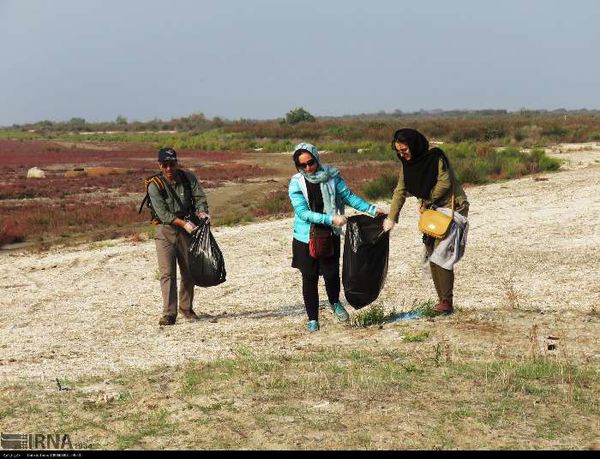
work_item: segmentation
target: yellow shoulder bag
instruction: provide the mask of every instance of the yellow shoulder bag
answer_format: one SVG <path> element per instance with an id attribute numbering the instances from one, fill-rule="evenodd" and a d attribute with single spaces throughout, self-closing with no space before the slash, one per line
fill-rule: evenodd
<path id="1" fill-rule="evenodd" d="M 439 239 L 443 239 L 448 230 L 453 219 L 454 209 L 454 192 L 451 198 L 451 203 L 452 215 L 450 216 L 433 209 L 428 209 L 421 213 L 418 225 L 420 231 L 429 236 Z"/>

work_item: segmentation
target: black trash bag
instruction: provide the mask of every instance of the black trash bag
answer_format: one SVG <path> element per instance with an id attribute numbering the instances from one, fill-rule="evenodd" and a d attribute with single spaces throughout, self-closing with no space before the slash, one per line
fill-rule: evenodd
<path id="1" fill-rule="evenodd" d="M 383 221 L 387 215 L 380 215 L 374 218 L 366 215 L 356 215 L 348 218 L 344 247 L 342 280 L 345 296 L 348 303 L 356 309 L 363 308 L 376 300 L 384 285 L 388 269 L 389 247 L 389 232 L 383 232 Z"/>
<path id="2" fill-rule="evenodd" d="M 190 273 L 196 286 L 205 287 L 216 286 L 226 281 L 226 273 L 224 259 L 219 247 L 210 230 L 210 223 L 204 220 L 200 220 L 198 227 L 191 235 L 192 240 L 189 251 Z"/>

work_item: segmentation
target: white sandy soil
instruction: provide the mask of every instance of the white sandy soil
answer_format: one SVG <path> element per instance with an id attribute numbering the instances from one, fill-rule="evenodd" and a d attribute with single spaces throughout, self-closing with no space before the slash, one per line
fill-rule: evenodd
<path id="1" fill-rule="evenodd" d="M 227 283 L 207 289 L 196 288 L 195 311 L 212 315 L 214 319 L 191 323 L 179 318 L 175 327 L 159 327 L 161 302 L 154 243 L 119 240 L 70 248 L 55 248 L 40 254 L 11 251 L 0 251 L 0 386 L 29 379 L 48 381 L 92 375 L 109 376 L 112 372 L 183 363 L 188 359 L 207 360 L 230 356 L 240 346 L 278 354 L 317 345 L 347 347 L 370 341 L 376 347 L 399 341 L 399 324 L 358 330 L 336 322 L 326 308 L 321 311 L 321 332 L 306 334 L 300 275 L 291 266 L 292 219 L 285 219 L 241 226 L 216 228 L 213 232 L 226 258 Z M 485 356 L 487 352 L 519 353 L 526 348 L 532 326 L 539 327 L 540 339 L 557 334 L 574 359 L 599 360 L 597 340 L 600 324 L 600 143 L 558 145 L 550 154 L 565 161 L 560 171 L 465 190 L 471 203 L 469 240 L 466 255 L 456 267 L 455 302 L 459 312 L 448 318 L 422 319 L 419 324 L 456 348 L 470 347 L 474 354 Z M 391 236 L 391 254 L 386 285 L 377 302 L 387 310 L 408 310 L 415 304 L 436 297 L 432 282 L 422 277 L 420 262 L 422 246 L 417 226 L 416 201 L 409 199 Z M 320 281 L 321 301 L 326 304 L 325 289 Z"/>

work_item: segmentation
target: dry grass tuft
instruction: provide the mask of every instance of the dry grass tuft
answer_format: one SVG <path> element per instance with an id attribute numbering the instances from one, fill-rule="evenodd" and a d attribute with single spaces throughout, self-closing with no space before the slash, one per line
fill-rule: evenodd
<path id="1" fill-rule="evenodd" d="M 522 296 L 516 289 L 514 284 L 514 280 L 512 274 L 505 277 L 501 280 L 501 285 L 503 290 L 504 296 L 505 301 L 509 309 L 516 310 L 521 309 L 520 299 L 521 301 Z"/>

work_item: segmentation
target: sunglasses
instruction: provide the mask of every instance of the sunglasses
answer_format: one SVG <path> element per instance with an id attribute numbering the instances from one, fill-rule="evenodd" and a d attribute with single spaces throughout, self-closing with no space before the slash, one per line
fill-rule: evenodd
<path id="1" fill-rule="evenodd" d="M 298 163 L 298 167 L 303 168 L 304 170 L 304 168 L 313 166 L 316 162 L 316 160 L 315 159 L 311 159 L 304 163 Z"/>

